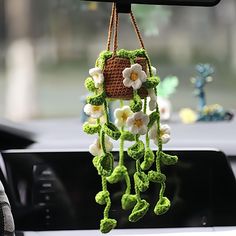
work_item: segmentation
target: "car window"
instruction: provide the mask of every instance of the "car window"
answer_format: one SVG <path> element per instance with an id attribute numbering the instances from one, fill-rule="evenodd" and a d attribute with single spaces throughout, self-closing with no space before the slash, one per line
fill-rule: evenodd
<path id="1" fill-rule="evenodd" d="M 21 121 L 25 119 L 80 116 L 86 91 L 83 86 L 84 81 L 88 75 L 88 70 L 93 67 L 100 51 L 105 49 L 111 4 L 107 3 L 86 2 L 74 0 L 25 0 L 18 4 L 11 0 L 7 1 L 0 0 L 0 116 L 14 120 Z M 196 63 L 209 63 L 215 68 L 214 81 L 206 87 L 209 104 L 218 103 L 227 108 L 235 108 L 234 96 L 236 87 L 235 77 L 236 65 L 236 49 L 235 45 L 236 35 L 236 2 L 233 0 L 223 1 L 215 8 L 192 7 L 154 6 L 134 5 L 133 10 L 141 30 L 147 50 L 154 66 L 158 68 L 158 73 L 162 79 L 170 75 L 178 76 L 179 80 L 177 91 L 171 98 L 173 102 L 174 111 L 178 111 L 181 107 L 190 107 L 196 109 L 197 101 L 193 94 L 193 85 L 189 80 L 196 75 L 195 67 Z M 124 14 L 121 17 L 119 29 L 119 48 L 134 49 L 139 47 L 138 43 L 131 27 L 128 16 Z"/>

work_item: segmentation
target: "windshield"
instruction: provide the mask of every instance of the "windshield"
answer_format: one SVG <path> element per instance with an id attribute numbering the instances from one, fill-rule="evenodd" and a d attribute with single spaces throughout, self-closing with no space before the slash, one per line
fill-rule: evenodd
<path id="1" fill-rule="evenodd" d="M 86 2 L 75 0 L 25 0 L 21 1 L 7 0 L 0 0 L 0 117 L 18 121 L 40 118 L 75 117 L 80 117 L 86 91 L 83 84 L 88 75 L 88 70 L 94 66 L 94 62 L 98 56 L 99 52 L 105 49 L 106 44 L 111 4 L 107 3 Z M 213 82 L 206 86 L 206 96 L 208 104 L 218 103 L 229 109 L 235 109 L 236 69 L 236 0 L 223 1 L 215 8 L 191 7 L 178 7 L 133 5 L 132 9 L 135 15 L 147 49 L 153 65 L 157 68 L 159 76 L 163 79 L 168 76 L 177 76 L 179 80 L 177 90 L 170 98 L 173 105 L 173 110 L 177 112 L 184 107 L 197 108 L 197 98 L 193 96 L 194 86 L 189 79 L 196 76 L 195 65 L 199 63 L 209 63 L 214 67 Z M 119 33 L 119 48 L 130 49 L 137 49 L 139 45 L 127 15 L 122 14 L 120 18 Z"/>

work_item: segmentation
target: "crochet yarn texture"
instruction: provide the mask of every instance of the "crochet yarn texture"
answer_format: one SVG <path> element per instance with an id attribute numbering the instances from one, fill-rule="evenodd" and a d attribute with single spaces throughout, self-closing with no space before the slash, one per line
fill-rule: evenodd
<path id="1" fill-rule="evenodd" d="M 131 210 L 128 219 L 131 222 L 136 222 L 146 215 L 151 205 L 143 198 L 142 193 L 148 190 L 151 181 L 152 182 L 160 185 L 159 195 L 157 192 L 157 201 L 153 211 L 157 215 L 161 215 L 167 212 L 171 204 L 169 200 L 165 195 L 165 186 L 166 177 L 161 170 L 161 165 L 174 165 L 177 161 L 179 157 L 169 155 L 163 152 L 162 148 L 164 139 L 166 143 L 170 138 L 169 126 L 165 125 L 165 129 L 161 129 L 160 116 L 157 99 L 154 102 L 154 106 L 150 107 L 152 114 L 147 114 L 147 98 L 150 92 L 156 99 L 157 94 L 156 88 L 160 81 L 159 77 L 154 74 L 155 71 L 152 66 L 144 45 L 133 14 L 131 11 L 130 15 L 131 21 L 141 45 L 141 49 L 131 51 L 122 49 L 117 50 L 118 46 L 117 38 L 119 17 L 116 8 L 116 4 L 113 4 L 109 28 L 107 50 L 101 52 L 95 64 L 95 68 L 90 70 L 90 76 L 85 81 L 85 86 L 92 95 L 88 96 L 86 105 L 84 111 L 91 118 L 95 118 L 95 122 L 86 122 L 83 126 L 84 132 L 90 135 L 97 135 L 98 141 L 89 146 L 90 152 L 94 155 L 93 164 L 101 178 L 101 190 L 95 197 L 95 201 L 99 204 L 104 206 L 103 218 L 100 222 L 100 229 L 102 233 L 108 233 L 117 226 L 117 220 L 110 218 L 109 214 L 111 207 L 111 194 L 109 191 L 109 185 L 123 181 L 126 187 L 121 199 L 121 206 L 123 210 Z M 132 142 L 127 151 L 128 156 L 135 162 L 136 169 L 133 175 L 133 181 L 131 181 L 130 171 L 126 165 L 124 142 Z M 114 166 L 114 157 L 112 151 L 113 146 L 111 140 L 119 140 L 119 161 L 117 166 Z M 115 122 L 112 122 L 111 115 L 109 111 L 110 102 L 115 99 L 119 100 L 120 107 L 114 111 Z M 152 139 L 157 146 L 157 151 L 152 150 L 150 146 L 150 139 Z M 114 30 L 113 51 L 110 50 L 112 33 Z M 149 169 L 155 165 L 154 171 Z M 130 186 L 132 182 L 134 186 Z"/>

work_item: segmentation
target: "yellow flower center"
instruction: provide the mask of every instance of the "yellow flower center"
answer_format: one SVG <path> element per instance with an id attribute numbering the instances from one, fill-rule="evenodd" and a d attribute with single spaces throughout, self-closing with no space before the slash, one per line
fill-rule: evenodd
<path id="1" fill-rule="evenodd" d="M 142 126 L 143 126 L 143 120 L 141 119 L 135 119 L 134 123 L 134 127 L 135 126 L 139 128 Z"/>
<path id="2" fill-rule="evenodd" d="M 126 113 L 123 113 L 121 117 L 124 122 L 127 120 L 128 116 Z"/>
<path id="3" fill-rule="evenodd" d="M 138 78 L 138 73 L 134 72 L 132 72 L 130 76 L 130 78 L 132 81 L 136 81 Z"/>
<path id="4" fill-rule="evenodd" d="M 165 133 L 165 131 L 164 130 L 160 130 L 160 136 L 162 137 Z"/>
<path id="5" fill-rule="evenodd" d="M 92 108 L 93 112 L 97 112 L 100 111 L 100 106 L 93 106 Z"/>

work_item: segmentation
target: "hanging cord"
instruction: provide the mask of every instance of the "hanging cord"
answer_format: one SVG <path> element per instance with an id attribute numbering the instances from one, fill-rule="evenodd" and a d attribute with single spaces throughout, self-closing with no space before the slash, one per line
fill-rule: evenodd
<path id="1" fill-rule="evenodd" d="M 133 13 L 131 9 L 130 15 L 131 21 L 134 28 L 137 36 L 140 42 L 141 48 L 145 50 L 144 43 L 140 32 L 135 18 Z"/>
<path id="2" fill-rule="evenodd" d="M 112 10 L 110 18 L 108 33 L 107 42 L 107 51 L 110 51 L 111 43 L 112 36 L 113 30 L 114 21 L 115 11 L 115 3 L 113 3 L 112 8 Z"/>
<path id="3" fill-rule="evenodd" d="M 115 3 L 115 8 L 114 23 L 114 33 L 113 48 L 113 56 L 115 56 L 118 48 L 118 32 L 119 20 L 119 16 L 117 10 L 116 4 Z"/>
<path id="4" fill-rule="evenodd" d="M 119 15 L 117 9 L 116 3 L 113 3 L 112 8 L 109 25 L 107 43 L 107 51 L 110 51 L 112 38 L 113 30 L 114 27 L 113 47 L 113 56 L 115 56 L 118 48 L 118 33 L 119 19 Z M 131 22 L 133 26 L 137 37 L 140 43 L 141 47 L 141 48 L 145 50 L 145 48 L 143 40 L 139 29 L 134 15 L 132 11 L 131 10 L 130 16 Z"/>

